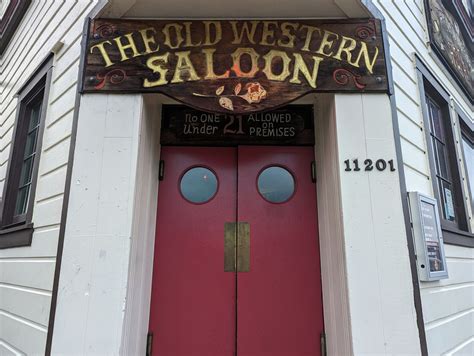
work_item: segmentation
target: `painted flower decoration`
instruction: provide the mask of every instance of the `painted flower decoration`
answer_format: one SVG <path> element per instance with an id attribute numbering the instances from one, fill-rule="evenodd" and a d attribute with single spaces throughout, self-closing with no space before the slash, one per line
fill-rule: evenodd
<path id="1" fill-rule="evenodd" d="M 232 100 L 226 97 L 221 97 L 220 96 L 219 101 L 220 106 L 228 110 L 232 111 L 234 110 Z"/>
<path id="2" fill-rule="evenodd" d="M 247 94 L 240 96 L 244 99 L 250 104 L 255 103 L 259 103 L 259 102 L 267 97 L 267 92 L 260 83 L 256 82 L 251 82 L 253 83 L 248 83 L 245 88 L 247 89 Z"/>
<path id="3" fill-rule="evenodd" d="M 231 98 L 236 97 L 243 99 L 250 104 L 259 103 L 267 97 L 267 92 L 265 88 L 258 82 L 246 83 L 245 88 L 248 91 L 244 94 L 239 94 L 242 90 L 242 85 L 239 83 L 234 87 L 233 94 L 224 94 L 225 86 L 223 85 L 217 88 L 214 95 L 205 94 L 197 93 L 192 94 L 199 97 L 218 98 L 219 105 L 224 108 L 230 111 L 234 110 L 233 102 Z"/>

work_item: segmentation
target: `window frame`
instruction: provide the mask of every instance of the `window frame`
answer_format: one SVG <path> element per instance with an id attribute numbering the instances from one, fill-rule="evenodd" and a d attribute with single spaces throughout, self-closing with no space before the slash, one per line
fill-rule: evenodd
<path id="1" fill-rule="evenodd" d="M 468 188 L 467 191 L 468 193 L 465 198 L 468 200 L 471 207 L 471 214 L 474 214 L 474 191 L 471 190 L 471 180 L 474 180 L 474 176 L 470 177 L 467 170 L 466 160 L 466 156 L 463 141 L 465 137 L 470 144 L 474 149 L 474 125 L 467 116 L 457 104 L 455 104 L 455 111 L 458 118 L 460 133 L 462 162 L 464 163 L 465 174 Z"/>
<path id="2" fill-rule="evenodd" d="M 464 194 L 462 187 L 460 169 L 457 162 L 457 155 L 453 155 L 452 148 L 456 147 L 452 125 L 451 117 L 449 113 L 449 105 L 434 94 L 431 88 L 425 91 L 425 104 L 430 106 L 432 110 L 437 110 L 439 115 L 441 135 L 435 131 L 433 119 L 429 113 L 427 113 L 429 128 L 427 135 L 429 134 L 431 152 L 433 156 L 433 168 L 431 174 L 433 182 L 433 187 L 438 198 L 441 220 L 443 228 L 453 230 L 469 231 L 469 228 L 466 216 L 466 208 L 462 202 Z M 444 217 L 445 213 L 441 208 L 445 206 L 445 198 L 439 185 L 447 184 L 454 195 L 453 199 L 455 212 L 454 221 L 448 219 Z M 442 154 L 446 165 L 446 174 L 442 173 L 440 158 Z M 440 154 L 438 144 L 442 145 L 442 151 Z M 449 120 L 449 128 L 447 125 L 446 120 Z M 429 105 L 428 101 L 432 102 Z"/>
<path id="3" fill-rule="evenodd" d="M 469 247 L 474 247 L 474 235 L 471 227 L 468 210 L 466 204 L 466 193 L 462 179 L 461 158 L 457 147 L 456 132 L 456 120 L 453 120 L 451 106 L 451 97 L 443 88 L 417 56 L 415 56 L 421 105 L 423 120 L 423 125 L 427 147 L 427 153 L 429 162 L 430 176 L 431 181 L 435 198 L 438 200 L 439 211 L 442 229 L 445 243 L 450 244 Z M 457 195 L 456 202 L 460 207 L 462 211 L 458 212 L 462 220 L 458 222 L 458 227 L 454 223 L 445 219 L 442 209 L 442 201 L 438 185 L 436 169 L 436 161 L 432 142 L 430 124 L 430 118 L 427 105 L 427 95 L 440 106 L 444 120 L 449 120 L 450 125 L 445 125 L 445 131 L 447 138 L 454 149 L 453 154 L 448 157 L 453 183 L 455 189 L 454 194 Z"/>
<path id="4" fill-rule="evenodd" d="M 42 144 L 52 71 L 53 57 L 49 55 L 40 66 L 18 91 L 17 96 L 16 115 L 8 163 L 0 206 L 0 249 L 25 246 L 30 246 L 32 241 L 33 229 L 32 219 L 39 165 L 42 148 Z M 19 187 L 19 183 L 24 156 L 28 128 L 24 126 L 29 124 L 31 109 L 41 99 L 41 105 L 36 143 L 36 147 L 31 176 L 31 184 L 25 213 L 15 216 L 16 201 Z"/>

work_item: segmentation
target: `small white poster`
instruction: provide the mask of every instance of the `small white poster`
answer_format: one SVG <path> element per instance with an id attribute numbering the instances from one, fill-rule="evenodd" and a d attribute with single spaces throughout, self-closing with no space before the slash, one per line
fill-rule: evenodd
<path id="1" fill-rule="evenodd" d="M 452 194 L 450 190 L 446 188 L 444 188 L 445 196 L 445 206 L 446 216 L 449 218 L 454 218 L 455 216 L 453 201 Z"/>

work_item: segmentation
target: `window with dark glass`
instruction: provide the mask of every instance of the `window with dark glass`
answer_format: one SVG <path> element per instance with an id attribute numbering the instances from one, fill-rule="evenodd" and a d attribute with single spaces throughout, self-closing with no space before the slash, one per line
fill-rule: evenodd
<path id="1" fill-rule="evenodd" d="M 41 109 L 41 100 L 37 100 L 29 109 L 27 117 L 28 124 L 27 125 L 25 145 L 20 175 L 19 185 L 16 198 L 14 213 L 14 217 L 20 216 L 26 213 L 26 210 L 29 196 L 31 189 L 33 164 L 35 159 L 39 126 Z M 37 99 L 42 99 L 42 95 L 41 97 Z"/>
<path id="2" fill-rule="evenodd" d="M 454 103 L 451 96 L 437 79 L 433 75 L 424 64 L 419 57 L 415 56 L 417 73 L 420 90 L 425 134 L 427 145 L 427 154 L 429 159 L 430 173 L 434 196 L 438 201 L 439 210 L 444 242 L 467 247 L 474 247 L 474 235 L 472 230 L 468 213 L 469 194 L 464 183 L 463 166 L 461 152 L 467 143 L 463 141 L 459 135 L 457 121 L 453 115 L 458 116 L 460 108 Z M 465 115 L 459 121 L 463 123 L 469 122 L 468 127 L 472 126 L 470 118 Z M 472 175 L 472 161 L 464 165 L 467 171 L 467 165 L 471 166 L 469 175 Z"/>
<path id="3" fill-rule="evenodd" d="M 41 121 L 41 114 L 42 104 L 44 97 L 44 88 L 41 87 L 33 93 L 32 97 L 28 98 L 21 109 L 20 107 L 21 112 L 17 123 L 8 176 L 7 189 L 5 196 L 3 211 L 2 222 L 3 227 L 25 222 L 29 202 L 32 188 L 33 171 L 37 154 L 39 126 Z"/>
<path id="4" fill-rule="evenodd" d="M 18 94 L 18 103 L 16 111 L 16 118 L 8 165 L 1 203 L 0 248 L 23 246 L 30 245 L 33 231 L 32 214 L 41 145 L 42 131 L 44 124 L 45 108 L 47 101 L 48 84 L 50 80 L 52 64 L 52 60 L 50 57 L 22 88 Z"/>
<path id="5" fill-rule="evenodd" d="M 443 112 L 438 104 L 428 95 L 426 99 L 430 124 L 430 134 L 432 142 L 432 146 L 435 163 L 436 181 L 441 201 L 442 213 L 445 220 L 458 223 L 460 213 L 456 203 L 458 197 L 455 191 L 454 186 L 451 163 L 456 158 L 450 156 L 455 153 L 449 148 L 446 124 L 449 124 L 449 119 L 443 116 Z"/>

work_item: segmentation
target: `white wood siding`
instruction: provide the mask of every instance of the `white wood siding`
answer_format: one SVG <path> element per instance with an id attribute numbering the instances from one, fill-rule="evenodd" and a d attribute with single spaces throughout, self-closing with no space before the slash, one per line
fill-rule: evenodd
<path id="1" fill-rule="evenodd" d="M 44 354 L 59 233 L 59 226 L 62 207 L 78 75 L 78 68 L 81 49 L 80 42 L 85 18 L 98 0 L 77 0 L 73 1 L 33 0 L 21 23 L 0 60 L 0 195 L 3 190 L 16 114 L 17 102 L 16 94 L 58 41 L 62 41 L 64 45 L 55 56 L 43 139 L 33 217 L 35 230 L 31 246 L 0 250 L 0 354 Z"/>
<path id="2" fill-rule="evenodd" d="M 394 78 L 398 117 L 400 130 L 402 151 L 408 191 L 418 191 L 433 196 L 420 100 L 414 60 L 415 52 L 463 110 L 473 118 L 473 112 L 452 80 L 438 64 L 427 45 L 428 36 L 422 0 L 373 0 L 386 19 Z M 474 355 L 474 251 L 471 249 L 447 245 L 446 250 L 449 278 L 440 282 L 421 283 L 423 311 L 429 351 L 430 355 L 448 354 L 453 355 Z"/>

